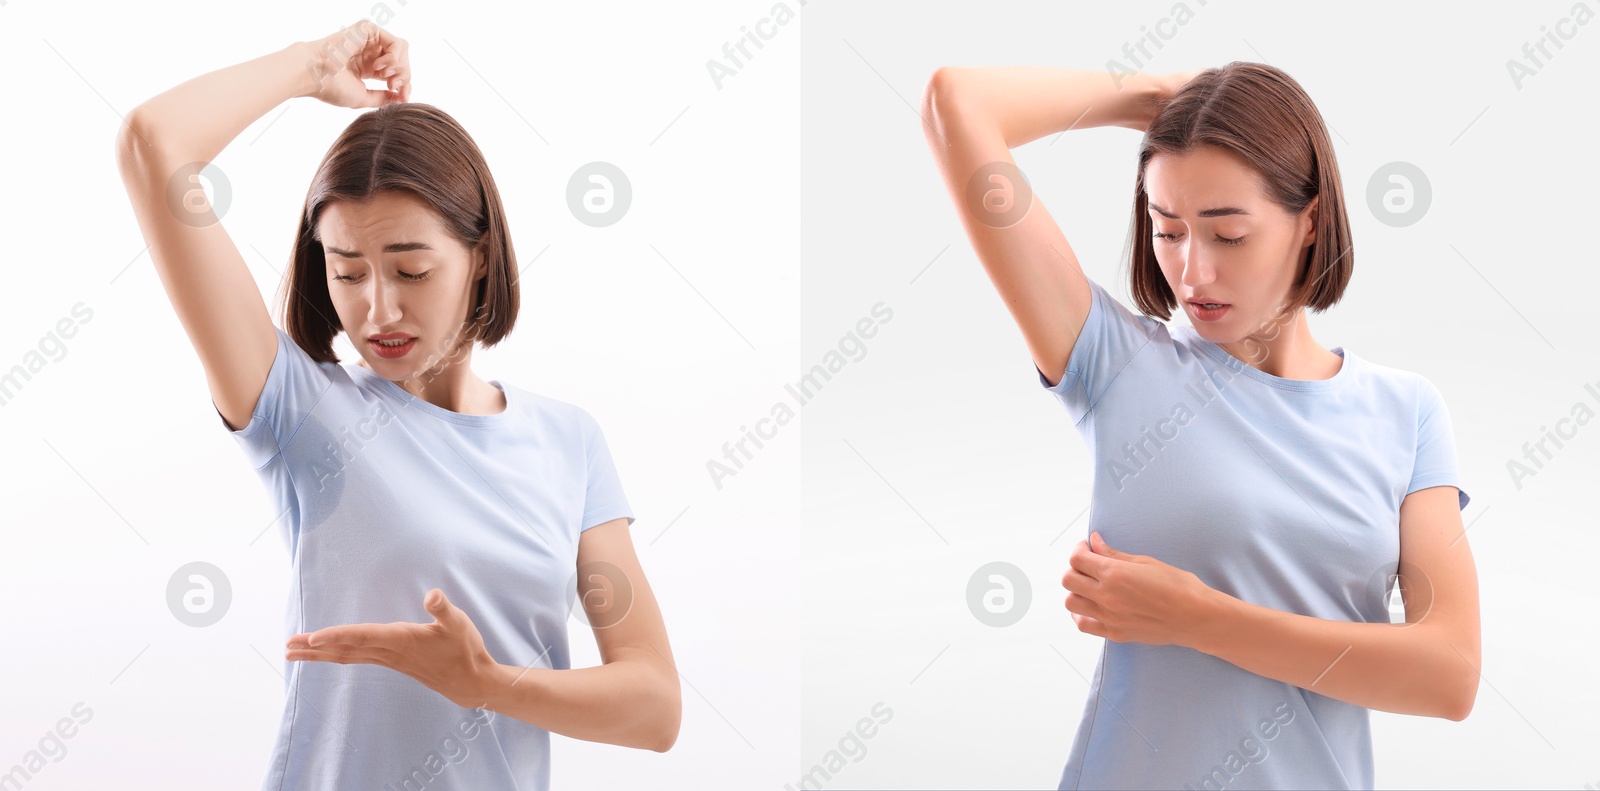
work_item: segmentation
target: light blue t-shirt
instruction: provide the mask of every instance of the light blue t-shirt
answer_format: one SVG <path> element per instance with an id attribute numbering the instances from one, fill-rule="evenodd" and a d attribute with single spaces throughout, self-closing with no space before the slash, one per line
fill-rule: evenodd
<path id="1" fill-rule="evenodd" d="M 1035 367 L 1040 382 L 1064 405 L 1091 452 L 1095 468 L 1089 525 L 1117 550 L 1148 555 L 1197 575 L 1205 584 L 1250 603 L 1324 619 L 1361 622 L 1403 621 L 1404 607 L 1387 593 L 1399 562 L 1399 509 L 1405 494 L 1437 485 L 1460 487 L 1450 416 L 1436 387 L 1420 375 L 1378 365 L 1338 347 L 1343 363 L 1337 374 L 1326 380 L 1290 380 L 1251 367 L 1186 326 L 1174 327 L 1130 310 L 1091 280 L 1092 306 L 1061 381 L 1053 388 Z M 1105 641 L 1059 789 L 1372 789 L 1375 779 L 1368 709 L 1253 673 L 1192 648 Z"/>
<path id="2" fill-rule="evenodd" d="M 567 623 L 576 595 L 576 554 L 581 530 L 621 517 L 634 520 L 600 427 L 584 409 L 491 380 L 506 395 L 506 410 L 492 415 L 465 415 L 431 404 L 358 364 L 317 363 L 279 328 L 277 354 L 249 425 L 233 433 L 266 488 L 292 564 L 285 636 L 351 623 L 432 622 L 421 601 L 436 586 L 476 624 L 493 659 L 505 665 L 569 669 Z M 550 732 L 514 718 L 461 707 L 399 671 L 378 665 L 285 661 L 286 702 L 262 790 L 310 789 L 435 791 L 439 789 L 548 789 Z"/>

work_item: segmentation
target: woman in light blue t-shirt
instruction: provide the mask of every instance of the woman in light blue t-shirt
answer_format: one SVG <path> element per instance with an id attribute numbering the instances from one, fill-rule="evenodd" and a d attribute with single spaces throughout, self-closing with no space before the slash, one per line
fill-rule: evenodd
<path id="1" fill-rule="evenodd" d="M 519 309 L 518 269 L 498 191 L 477 145 L 451 117 L 431 105 L 412 103 L 407 43 L 364 20 L 337 33 L 197 77 L 151 99 L 130 112 L 118 140 L 119 167 L 164 286 L 204 366 L 217 412 L 267 489 L 292 566 L 286 621 L 285 706 L 261 789 L 548 788 L 550 733 L 656 751 L 667 751 L 677 738 L 681 713 L 680 687 L 663 621 L 628 534 L 633 517 L 600 425 L 580 407 L 471 373 L 474 345 L 494 346 L 510 334 Z M 312 177 L 286 277 L 283 330 L 274 326 L 248 269 L 199 186 L 198 176 L 239 132 L 288 99 L 306 95 L 338 107 L 370 108 L 340 134 Z M 566 638 L 570 616 L 591 626 L 604 664 L 572 670 Z M 358 364 L 340 364 L 331 344 L 341 330 L 360 353 Z M 368 90 L 362 79 L 384 80 L 387 90 Z"/>
<path id="2" fill-rule="evenodd" d="M 1066 409 L 1095 460 L 1089 532 L 1065 560 L 1065 605 L 1081 633 L 1106 639 L 1059 788 L 1372 788 L 1375 782 L 1368 712 L 1372 709 L 1460 721 L 1471 711 L 1478 686 L 1480 639 L 1476 576 L 1460 513 L 1470 499 L 1460 485 L 1449 412 L 1429 380 L 1314 341 L 1305 315 L 1337 304 L 1353 272 L 1352 242 L 1335 157 L 1321 115 L 1294 79 L 1269 65 L 1235 62 L 1219 68 L 1165 75 L 1117 74 L 1037 67 L 941 68 L 925 91 L 926 134 L 969 239 L 1026 340 L 1039 381 Z M 1065 237 L 1016 166 L 1009 149 L 1065 129 L 1115 125 L 1144 132 L 1134 192 L 1129 286 L 1137 314 L 1086 276 Z M 1172 309 L 1181 308 L 1191 326 L 1167 325 Z"/>

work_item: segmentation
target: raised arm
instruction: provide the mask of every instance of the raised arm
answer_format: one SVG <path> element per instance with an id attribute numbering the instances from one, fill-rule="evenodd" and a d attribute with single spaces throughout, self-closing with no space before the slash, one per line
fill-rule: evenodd
<path id="1" fill-rule="evenodd" d="M 153 97 L 129 112 L 116 137 L 116 155 L 121 176 L 163 286 L 204 367 L 215 407 L 232 430 L 248 425 L 276 355 L 277 336 L 262 296 L 238 250 L 213 213 L 198 175 L 242 130 L 285 101 L 298 96 L 313 96 L 339 106 L 377 106 L 387 94 L 366 89 L 360 78 L 376 78 L 384 63 L 371 52 L 389 56 L 397 40 L 365 20 L 316 42 L 297 42 L 270 54 L 201 75 Z M 410 76 L 403 59 L 398 65 Z"/>
<path id="2" fill-rule="evenodd" d="M 962 224 L 985 270 L 1021 330 L 1037 367 L 1053 385 L 1060 381 L 1090 307 L 1089 285 L 1072 248 L 1036 193 L 1029 198 L 1009 149 L 1058 131 L 1101 126 L 1118 126 L 1143 131 L 1174 85 L 1181 85 L 1188 75 L 1124 75 L 1119 80 L 1105 72 L 1019 66 L 1015 67 L 941 67 L 930 78 L 923 97 L 924 131 Z"/>

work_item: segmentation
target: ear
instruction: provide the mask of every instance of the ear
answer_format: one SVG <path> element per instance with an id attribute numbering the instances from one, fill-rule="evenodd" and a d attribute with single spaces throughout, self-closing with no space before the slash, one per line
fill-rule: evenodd
<path id="1" fill-rule="evenodd" d="M 1307 206 L 1304 212 L 1304 218 L 1308 220 L 1309 226 L 1302 247 L 1308 247 L 1315 243 L 1317 226 L 1316 219 L 1316 214 L 1318 203 L 1320 198 L 1320 194 L 1313 197 Z"/>
<path id="2" fill-rule="evenodd" d="M 475 271 L 473 279 L 475 281 L 486 276 L 487 272 L 487 258 L 484 246 L 481 243 L 475 247 L 473 252 L 475 263 Z"/>

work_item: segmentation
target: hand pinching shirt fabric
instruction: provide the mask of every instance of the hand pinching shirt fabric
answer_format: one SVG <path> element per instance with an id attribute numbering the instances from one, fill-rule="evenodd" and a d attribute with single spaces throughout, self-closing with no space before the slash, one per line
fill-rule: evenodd
<path id="1" fill-rule="evenodd" d="M 1197 575 L 1207 585 L 1250 603 L 1314 617 L 1355 622 L 1391 622 L 1389 587 L 1399 563 L 1399 508 L 1406 494 L 1428 487 L 1460 486 L 1451 420 L 1438 389 L 1422 376 L 1372 363 L 1340 347 L 1332 350 L 1344 360 L 1335 376 L 1322 380 L 1281 379 L 1244 363 L 1188 327 L 1173 327 L 1132 311 L 1091 280 L 1092 305 L 1061 381 L 1052 388 L 1041 373 L 1038 380 L 1066 407 L 1095 462 L 1089 526 L 1120 551 L 1148 555 Z M 1189 647 L 1105 641 L 1059 785 L 1060 789 L 1165 789 L 1373 788 L 1374 772 L 1368 709 L 1258 675 Z"/>

